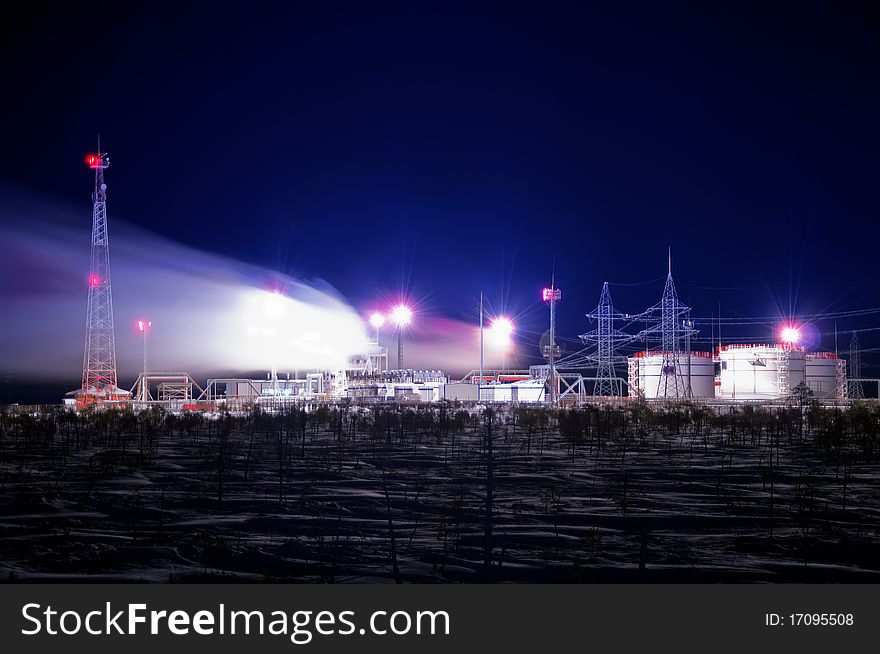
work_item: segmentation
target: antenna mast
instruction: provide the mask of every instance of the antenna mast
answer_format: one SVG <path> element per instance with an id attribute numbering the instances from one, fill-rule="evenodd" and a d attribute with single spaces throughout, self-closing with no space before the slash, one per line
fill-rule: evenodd
<path id="1" fill-rule="evenodd" d="M 548 379 L 550 395 L 550 405 L 556 407 L 558 400 L 558 381 L 556 371 L 556 361 L 560 355 L 560 349 L 555 342 L 556 321 L 555 312 L 555 303 L 561 300 L 561 290 L 555 287 L 555 260 L 554 263 L 554 270 L 551 279 L 551 284 L 550 288 L 544 288 L 542 292 L 542 300 L 550 305 L 550 320 L 549 343 L 544 349 L 543 355 L 549 360 L 549 372 Z"/>
<path id="2" fill-rule="evenodd" d="M 109 154 L 100 152 L 100 146 L 97 154 L 88 155 L 86 162 L 95 172 L 95 189 L 93 195 L 93 212 L 90 266 L 88 281 L 88 291 L 86 331 L 81 388 L 77 404 L 81 407 L 95 402 L 124 399 L 129 395 L 118 388 L 109 257 L 109 241 L 106 208 L 106 185 L 104 181 L 104 169 L 109 166 Z"/>

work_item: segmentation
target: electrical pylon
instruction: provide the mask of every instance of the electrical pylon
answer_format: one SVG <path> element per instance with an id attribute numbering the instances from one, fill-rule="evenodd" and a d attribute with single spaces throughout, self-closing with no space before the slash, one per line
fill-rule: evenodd
<path id="1" fill-rule="evenodd" d="M 849 397 L 852 399 L 864 399 L 864 391 L 861 380 L 861 367 L 860 342 L 857 333 L 853 332 L 850 342 L 849 358 L 848 365 L 848 375 L 851 380 L 849 384 Z"/>
<path id="2" fill-rule="evenodd" d="M 671 272 L 671 254 L 669 255 L 668 273 L 661 301 L 646 311 L 642 316 L 645 320 L 656 320 L 657 324 L 640 332 L 639 336 L 647 341 L 650 336 L 660 335 L 661 353 L 663 358 L 658 390 L 658 397 L 669 398 L 684 398 L 692 396 L 692 390 L 688 375 L 684 375 L 681 364 L 683 358 L 687 356 L 688 370 L 690 366 L 690 352 L 682 352 L 682 339 L 688 339 L 698 332 L 693 327 L 690 318 L 691 307 L 682 304 L 679 300 Z"/>
<path id="3" fill-rule="evenodd" d="M 608 283 L 604 281 L 597 308 L 592 312 L 585 315 L 590 319 L 598 321 L 596 329 L 579 336 L 584 345 L 595 345 L 595 354 L 583 356 L 580 361 L 596 364 L 596 379 L 593 391 L 594 396 L 606 397 L 622 395 L 622 387 L 614 366 L 625 362 L 625 357 L 615 355 L 616 347 L 630 342 L 636 338 L 615 328 L 614 322 L 629 317 L 614 308 L 611 297 Z"/>
<path id="4" fill-rule="evenodd" d="M 93 195 L 93 213 L 90 267 L 88 282 L 88 295 L 85 345 L 81 389 L 78 400 L 80 405 L 109 400 L 117 400 L 128 394 L 118 388 L 109 257 L 109 241 L 106 208 L 106 187 L 103 170 L 109 166 L 109 154 L 100 152 L 99 145 L 99 153 L 87 156 L 86 162 L 95 172 L 95 189 Z"/>

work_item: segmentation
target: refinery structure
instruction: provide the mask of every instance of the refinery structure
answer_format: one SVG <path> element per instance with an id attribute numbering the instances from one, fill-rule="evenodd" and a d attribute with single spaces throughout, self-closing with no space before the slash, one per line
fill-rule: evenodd
<path id="1" fill-rule="evenodd" d="M 67 394 L 63 404 L 72 409 L 129 406 L 137 410 L 159 405 L 171 410 L 244 410 L 257 405 L 272 410 L 293 403 L 348 400 L 356 402 L 421 402 L 528 403 L 566 406 L 588 402 L 675 401 L 726 403 L 786 401 L 806 395 L 827 403 L 864 398 L 858 337 L 854 331 L 847 360 L 831 352 L 810 352 L 800 345 L 797 326 L 790 324 L 781 330 L 776 343 L 714 343 L 709 351 L 694 350 L 692 342 L 699 332 L 690 309 L 679 300 L 672 274 L 671 255 L 662 296 L 657 304 L 633 315 L 615 309 L 607 281 L 603 284 L 597 307 L 584 315 L 594 328 L 578 337 L 584 348 L 564 358 L 556 341 L 555 312 L 563 293 L 553 284 L 541 294 L 549 310 L 549 337 L 540 344 L 546 363 L 523 370 L 484 370 L 482 353 L 483 309 L 480 305 L 480 367 L 455 380 L 441 370 L 407 369 L 403 364 L 403 332 L 413 313 L 404 305 L 395 306 L 385 315 L 376 312 L 369 318 L 376 335 L 346 366 L 282 374 L 274 364 L 265 378 L 211 378 L 202 384 L 187 372 L 149 371 L 145 347 L 152 323 L 140 320 L 136 325 L 144 340 L 144 368 L 129 391 L 118 385 L 110 265 L 110 246 L 104 173 L 111 159 L 100 151 L 85 160 L 95 174 L 90 266 L 88 281 L 85 340 L 81 388 Z M 397 327 L 395 366 L 390 365 L 388 348 L 379 344 L 379 327 L 388 319 Z"/>

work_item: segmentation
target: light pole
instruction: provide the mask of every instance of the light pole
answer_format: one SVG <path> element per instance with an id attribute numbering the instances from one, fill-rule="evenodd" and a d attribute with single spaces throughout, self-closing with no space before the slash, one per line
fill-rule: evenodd
<path id="1" fill-rule="evenodd" d="M 477 401 L 481 401 L 481 389 L 483 378 L 483 359 L 484 337 L 483 321 L 484 317 L 483 300 L 483 294 L 481 291 L 480 296 L 479 323 L 480 335 L 480 363 L 478 385 Z"/>
<path id="2" fill-rule="evenodd" d="M 511 318 L 502 315 L 495 317 L 490 325 L 489 330 L 490 338 L 492 345 L 502 350 L 502 359 L 503 361 L 502 372 L 506 372 L 507 360 L 507 355 L 512 343 L 512 338 L 514 331 L 514 325 Z"/>
<path id="3" fill-rule="evenodd" d="M 370 324 L 375 328 L 376 332 L 376 342 L 378 346 L 379 340 L 379 332 L 380 328 L 384 325 L 385 319 L 384 315 L 378 312 L 374 312 L 370 317 Z"/>
<path id="4" fill-rule="evenodd" d="M 501 348 L 504 362 L 503 368 L 506 369 L 506 359 L 507 351 L 511 344 L 511 340 L 514 330 L 514 325 L 512 320 L 506 316 L 497 316 L 493 318 L 487 330 L 484 329 L 484 319 L 483 296 L 481 292 L 480 301 L 480 367 L 477 400 L 480 401 L 481 397 L 481 390 L 484 374 L 484 350 L 485 334 L 488 332 L 490 347 Z"/>
<path id="5" fill-rule="evenodd" d="M 137 323 L 137 329 L 143 336 L 143 368 L 141 384 L 141 401 L 148 402 L 149 396 L 147 382 L 147 335 L 152 326 L 152 321 L 138 320 Z"/>
<path id="6" fill-rule="evenodd" d="M 403 328 L 410 324 L 412 317 L 412 310 L 404 304 L 399 304 L 392 309 L 391 314 L 391 318 L 398 330 L 398 336 L 397 369 L 402 370 L 403 353 L 402 342 L 402 338 Z"/>
<path id="7" fill-rule="evenodd" d="M 379 312 L 374 312 L 370 317 L 370 324 L 375 328 L 376 334 L 376 349 L 377 373 L 381 373 L 381 351 L 379 343 L 379 331 L 381 327 L 385 322 L 385 318 L 383 314 Z"/>
<path id="8" fill-rule="evenodd" d="M 686 332 L 686 355 L 688 358 L 688 376 L 686 397 L 690 398 L 693 397 L 692 380 L 692 374 L 693 354 L 691 351 L 691 337 L 694 324 L 693 320 L 686 320 L 682 322 Z"/>

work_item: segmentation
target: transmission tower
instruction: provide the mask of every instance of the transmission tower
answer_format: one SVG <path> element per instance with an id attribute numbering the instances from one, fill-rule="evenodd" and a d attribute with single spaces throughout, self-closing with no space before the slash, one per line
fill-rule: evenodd
<path id="1" fill-rule="evenodd" d="M 689 374 L 685 375 L 680 364 L 685 357 L 690 371 L 690 352 L 682 351 L 682 340 L 689 340 L 696 332 L 690 319 L 691 307 L 682 304 L 679 300 L 671 272 L 671 254 L 668 265 L 668 273 L 661 301 L 646 311 L 642 317 L 647 321 L 654 320 L 656 324 L 640 332 L 639 336 L 645 340 L 647 349 L 648 338 L 659 335 L 662 359 L 661 375 L 658 390 L 658 397 L 673 398 L 683 398 L 692 396 Z"/>
<path id="2" fill-rule="evenodd" d="M 597 308 L 592 312 L 585 315 L 590 319 L 597 321 L 597 328 L 579 337 L 586 346 L 595 346 L 594 354 L 586 354 L 580 358 L 578 362 L 595 364 L 596 368 L 596 379 L 593 392 L 594 396 L 615 396 L 623 394 L 620 380 L 616 374 L 615 365 L 625 363 L 625 357 L 615 355 L 616 347 L 632 341 L 636 338 L 615 328 L 615 321 L 630 317 L 614 309 L 608 283 L 604 281 Z"/>
<path id="3" fill-rule="evenodd" d="M 848 373 L 851 380 L 849 384 L 850 399 L 864 399 L 864 391 L 861 379 L 861 367 L 860 342 L 857 333 L 853 332 L 850 342 L 849 360 L 848 365 L 849 369 Z"/>
<path id="4" fill-rule="evenodd" d="M 128 394 L 118 389 L 109 258 L 109 244 L 106 209 L 106 187 L 103 170 L 109 166 L 109 155 L 100 151 L 100 145 L 98 154 L 87 156 L 87 163 L 95 172 L 95 188 L 93 196 L 93 214 L 90 267 L 88 282 L 88 295 L 85 345 L 80 403 L 84 404 L 111 399 L 118 399 Z"/>

